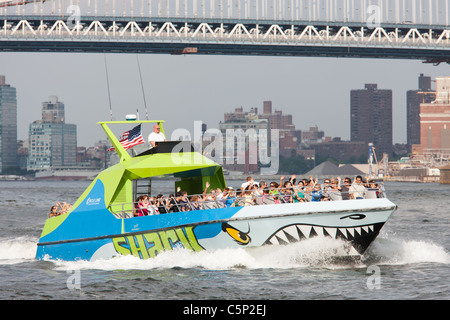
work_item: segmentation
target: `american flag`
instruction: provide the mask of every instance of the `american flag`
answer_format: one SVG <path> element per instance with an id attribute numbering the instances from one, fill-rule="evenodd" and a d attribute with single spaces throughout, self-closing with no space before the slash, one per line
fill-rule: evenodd
<path id="1" fill-rule="evenodd" d="M 139 123 L 139 125 L 135 127 L 131 130 L 123 133 L 121 137 L 119 143 L 123 146 L 125 150 L 127 150 L 132 147 L 140 144 L 145 143 L 145 142 L 142 136 L 141 130 L 141 126 Z M 114 150 L 114 148 L 111 148 L 107 150 L 110 151 Z"/>

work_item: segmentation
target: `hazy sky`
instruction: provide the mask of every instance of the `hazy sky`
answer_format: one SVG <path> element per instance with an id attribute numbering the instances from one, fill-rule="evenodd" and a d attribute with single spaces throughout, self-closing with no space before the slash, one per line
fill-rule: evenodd
<path id="1" fill-rule="evenodd" d="M 433 77 L 450 76 L 450 66 L 444 63 L 437 67 L 420 61 L 332 58 L 208 56 L 139 55 L 147 103 L 151 119 L 162 119 L 167 121 L 165 127 L 168 137 L 175 128 L 186 128 L 193 133 L 193 122 L 200 119 L 211 128 L 218 128 L 219 121 L 223 120 L 223 114 L 241 106 L 247 111 L 252 107 L 258 107 L 261 113 L 264 100 L 272 100 L 274 109 L 282 110 L 284 114 L 292 114 L 297 129 L 306 129 L 316 124 L 328 136 L 341 137 L 347 141 L 350 137 L 350 90 L 364 88 L 364 83 L 377 83 L 379 89 L 393 89 L 394 142 L 406 143 L 406 91 L 417 89 L 419 73 Z M 18 102 L 18 139 L 27 139 L 29 123 L 41 118 L 42 101 L 47 101 L 50 95 L 57 95 L 65 104 L 66 122 L 78 125 L 78 146 L 89 146 L 106 137 L 97 122 L 110 119 L 107 86 L 103 54 L 41 53 L 0 53 L 0 74 L 5 75 L 7 83 L 17 88 Z M 142 119 L 146 116 L 135 54 L 107 54 L 113 114 L 115 120 L 124 120 L 126 114 L 134 113 L 138 107 Z M 151 130 L 149 126 L 143 129 L 145 138 Z"/>

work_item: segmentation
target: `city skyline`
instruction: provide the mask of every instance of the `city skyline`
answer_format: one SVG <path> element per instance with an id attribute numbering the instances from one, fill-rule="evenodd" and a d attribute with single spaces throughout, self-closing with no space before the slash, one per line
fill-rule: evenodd
<path id="1" fill-rule="evenodd" d="M 165 131 L 170 135 L 177 128 L 186 128 L 193 133 L 193 122 L 200 119 L 210 128 L 218 126 L 223 114 L 241 106 L 247 109 L 254 107 L 262 107 L 263 101 L 270 100 L 275 108 L 293 116 L 293 124 L 301 131 L 317 124 L 328 135 L 350 141 L 350 90 L 361 88 L 366 83 L 377 83 L 380 89 L 389 89 L 393 91 L 393 133 L 394 143 L 406 143 L 406 95 L 408 90 L 418 89 L 417 78 L 422 73 L 433 78 L 449 75 L 449 65 L 434 66 L 417 61 L 391 60 L 318 58 L 191 56 L 139 55 L 149 114 L 151 119 L 166 120 Z M 104 54 L 90 54 L 86 55 L 57 53 L 1 53 L 0 58 L 0 74 L 4 74 L 12 86 L 17 88 L 18 112 L 18 139 L 26 140 L 28 124 L 41 117 L 41 103 L 51 95 L 57 96 L 66 104 L 66 120 L 78 125 L 78 146 L 90 146 L 106 137 L 97 122 L 111 119 L 104 59 Z M 141 120 L 146 117 L 136 55 L 106 54 L 111 94 L 112 113 L 116 120 L 124 120 L 126 114 L 135 113 L 138 107 Z M 178 116 L 174 119 L 170 118 L 174 113 Z"/>

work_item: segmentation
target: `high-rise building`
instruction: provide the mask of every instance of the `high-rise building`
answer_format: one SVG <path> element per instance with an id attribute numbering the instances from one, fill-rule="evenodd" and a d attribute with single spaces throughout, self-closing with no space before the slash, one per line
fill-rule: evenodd
<path id="1" fill-rule="evenodd" d="M 5 76 L 0 75 L 0 172 L 4 172 L 7 168 L 16 167 L 18 166 L 17 161 L 17 103 L 16 88 L 12 87 L 8 84 L 6 84 Z"/>
<path id="2" fill-rule="evenodd" d="M 420 144 L 414 145 L 412 147 L 413 154 L 450 154 L 450 77 L 436 78 L 436 100 L 431 103 L 422 103 L 420 106 Z"/>
<path id="3" fill-rule="evenodd" d="M 58 101 L 57 97 L 51 96 L 48 101 L 43 102 L 42 115 L 42 120 L 33 121 L 29 128 L 29 146 L 27 168 L 29 170 L 43 170 L 51 168 L 60 168 L 74 166 L 77 164 L 77 129 L 75 124 L 66 124 L 64 114 L 64 104 Z"/>
<path id="4" fill-rule="evenodd" d="M 393 127 L 392 104 L 392 90 L 384 90 L 378 89 L 378 84 L 366 84 L 364 90 L 351 90 L 351 141 L 362 141 L 366 143 L 373 143 L 378 159 L 382 159 L 383 153 L 391 154 L 393 150 Z"/>
<path id="5" fill-rule="evenodd" d="M 58 97 L 56 96 L 50 96 L 49 101 L 45 102 L 43 102 L 42 106 L 42 122 L 64 123 L 65 116 L 64 103 L 58 101 Z"/>
<path id="6" fill-rule="evenodd" d="M 420 104 L 425 103 L 430 103 L 436 99 L 436 93 L 431 87 L 431 77 L 425 76 L 422 73 L 419 77 L 418 83 L 419 85 L 418 90 L 409 90 L 407 93 L 407 148 L 408 152 L 412 152 L 412 144 L 420 144 Z"/>

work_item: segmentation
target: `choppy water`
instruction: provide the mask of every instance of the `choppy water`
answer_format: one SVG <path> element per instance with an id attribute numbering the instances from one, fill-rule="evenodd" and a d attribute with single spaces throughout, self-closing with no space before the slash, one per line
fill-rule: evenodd
<path id="1" fill-rule="evenodd" d="M 49 209 L 56 201 L 74 202 L 87 186 L 88 182 L 0 182 L 0 299 L 222 299 L 282 300 L 299 299 L 450 299 L 449 273 L 450 269 L 450 186 L 435 184 L 387 183 L 386 188 L 390 199 L 399 205 L 399 209 L 388 222 L 361 262 L 347 263 L 337 263 L 331 259 L 334 249 L 343 245 L 340 241 L 324 238 L 315 238 L 288 246 L 251 249 L 233 249 L 196 253 L 180 250 L 164 253 L 153 259 L 143 261 L 131 256 L 122 257 L 107 261 L 84 262 L 35 261 L 34 256 L 37 242 Z M 167 188 L 164 182 L 160 182 L 161 189 Z"/>

